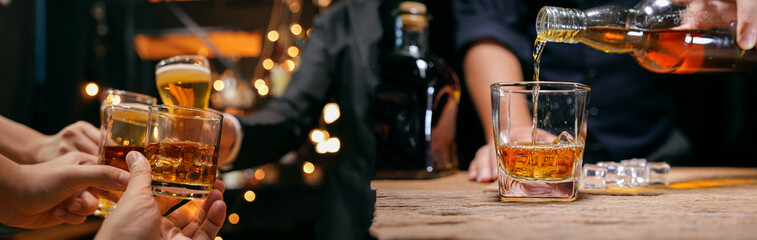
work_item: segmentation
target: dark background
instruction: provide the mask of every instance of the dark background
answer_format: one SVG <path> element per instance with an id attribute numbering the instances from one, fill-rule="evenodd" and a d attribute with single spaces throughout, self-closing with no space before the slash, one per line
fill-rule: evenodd
<path id="1" fill-rule="evenodd" d="M 30 0 L 12 0 L 8 6 L 0 5 L 0 115 L 24 124 L 46 134 L 53 134 L 75 121 L 82 120 L 95 124 L 99 122 L 99 99 L 84 94 L 83 87 L 87 82 L 97 82 L 101 89 L 112 87 L 157 96 L 153 74 L 155 61 L 143 61 L 135 54 L 132 37 L 136 33 L 159 34 L 163 31 L 174 31 L 183 27 L 163 5 L 143 1 L 89 0 L 66 1 Z M 757 79 L 754 75 L 732 74 L 711 75 L 670 75 L 665 84 L 675 85 L 678 122 L 684 132 L 692 141 L 694 153 L 687 165 L 698 166 L 757 166 L 756 159 L 747 152 L 754 144 L 751 140 L 757 137 L 757 96 L 752 93 L 757 87 Z M 227 191 L 226 197 L 230 212 L 244 213 L 245 219 L 238 225 L 225 225 L 222 234 L 225 238 L 239 236 L 243 238 L 253 231 L 257 237 L 296 238 L 308 235 L 308 227 L 319 213 L 321 191 L 317 187 L 294 184 L 285 184 L 256 189 L 259 199 L 253 204 L 243 204 L 240 191 Z M 273 0 L 218 0 L 212 1 L 183 2 L 178 4 L 201 26 L 266 31 Z M 449 0 L 427 1 L 429 12 L 434 15 L 430 30 L 431 51 L 445 59 L 457 72 L 462 84 L 461 57 L 453 47 L 455 25 L 451 13 Z M 465 169 L 478 148 L 484 143 L 483 132 L 464 83 L 458 120 L 458 144 L 461 168 Z M 320 11 L 308 0 L 304 0 L 301 24 L 305 30 L 311 26 L 313 16 Z M 98 4 L 106 9 L 104 19 L 94 19 L 91 9 Z M 251 58 L 239 61 L 243 69 L 253 69 L 259 60 Z M 104 21 L 109 30 L 103 36 L 96 32 L 98 21 Z"/>

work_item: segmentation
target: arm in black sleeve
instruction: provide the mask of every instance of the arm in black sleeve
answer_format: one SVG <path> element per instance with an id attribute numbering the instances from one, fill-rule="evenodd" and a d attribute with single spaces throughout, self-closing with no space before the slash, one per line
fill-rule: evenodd
<path id="1" fill-rule="evenodd" d="M 453 13 L 457 23 L 455 47 L 459 52 L 464 53 L 471 45 L 480 40 L 491 39 L 501 44 L 515 54 L 520 61 L 528 61 L 532 56 L 531 50 L 533 45 L 533 40 L 528 37 L 528 28 L 534 28 L 534 25 L 526 25 L 532 21 L 524 19 L 528 17 L 528 8 L 522 1 L 508 0 L 455 0 L 453 3 Z"/>
<path id="2" fill-rule="evenodd" d="M 315 24 L 303 53 L 303 58 L 298 70 L 293 74 L 291 82 L 281 97 L 271 102 L 264 108 L 254 114 L 243 116 L 238 116 L 244 133 L 239 154 L 234 164 L 235 169 L 255 166 L 275 161 L 288 152 L 294 150 L 304 142 L 310 129 L 315 125 L 321 110 L 327 99 L 332 84 L 330 56 L 327 48 L 331 42 L 328 26 L 317 18 Z"/>

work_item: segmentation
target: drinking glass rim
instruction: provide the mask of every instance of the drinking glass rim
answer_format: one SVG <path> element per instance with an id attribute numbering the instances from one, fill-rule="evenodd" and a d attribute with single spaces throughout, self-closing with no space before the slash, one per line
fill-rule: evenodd
<path id="1" fill-rule="evenodd" d="M 186 64 L 190 64 L 185 62 L 180 62 L 180 60 L 187 61 L 185 60 L 194 59 L 200 59 L 203 63 L 202 65 L 192 64 L 195 65 L 200 66 L 208 69 L 210 68 L 209 64 L 209 60 L 205 57 L 200 55 L 194 55 L 188 54 L 190 55 L 179 55 L 166 58 L 162 59 L 156 64 L 155 69 L 156 71 L 160 68 L 168 65 L 181 63 Z"/>
<path id="2" fill-rule="evenodd" d="M 539 92 L 544 93 L 572 92 L 577 91 L 581 92 L 586 91 L 590 91 L 591 89 L 589 86 L 581 83 L 573 82 L 566 82 L 544 81 L 531 81 L 525 82 L 511 82 L 507 83 L 503 82 L 494 83 L 489 87 L 493 90 L 495 89 L 499 89 L 502 87 L 524 87 L 537 85 L 546 86 L 572 86 L 574 89 L 540 89 Z M 532 90 L 522 89 L 512 89 L 507 92 L 532 92 Z"/>
<path id="3" fill-rule="evenodd" d="M 149 112 L 151 113 L 155 112 L 162 115 L 172 115 L 170 116 L 185 118 L 199 120 L 216 120 L 223 121 L 223 113 L 219 111 L 212 109 L 206 109 L 189 107 L 174 105 L 165 105 L 161 104 L 159 105 L 153 105 L 149 107 Z M 192 112 L 200 113 L 200 116 L 189 116 L 189 115 L 167 112 L 161 109 L 179 109 Z"/>
<path id="4" fill-rule="evenodd" d="M 155 105 L 157 102 L 157 98 L 149 95 L 130 91 L 120 89 L 112 88 L 108 88 L 103 91 L 102 99 L 101 101 L 106 99 L 108 95 L 112 94 L 116 94 L 126 96 L 132 96 L 138 98 L 143 98 L 152 99 L 152 105 Z M 114 104 L 117 105 L 119 104 Z"/>

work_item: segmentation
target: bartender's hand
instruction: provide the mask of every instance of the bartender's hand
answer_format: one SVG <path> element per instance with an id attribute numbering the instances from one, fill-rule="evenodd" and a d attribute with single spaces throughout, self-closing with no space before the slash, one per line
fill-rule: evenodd
<path id="1" fill-rule="evenodd" d="M 66 127 L 56 134 L 39 139 L 36 144 L 36 161 L 37 163 L 49 161 L 70 152 L 78 151 L 94 155 L 98 155 L 99 151 L 100 133 L 98 128 L 84 121 L 79 121 Z"/>
<path id="2" fill-rule="evenodd" d="M 219 168 L 222 170 L 229 170 L 234 162 L 239 151 L 242 137 L 242 132 L 241 125 L 234 115 L 224 113 L 223 123 L 219 148 Z"/>
<path id="3" fill-rule="evenodd" d="M 0 222 L 10 226 L 25 228 L 40 228 L 65 223 L 77 224 L 81 223 L 97 209 L 98 199 L 85 190 L 89 187 L 101 186 L 114 189 L 123 189 L 128 181 L 128 173 L 115 167 L 100 165 L 96 165 L 97 157 L 79 152 L 71 152 L 53 160 L 43 163 L 31 165 L 17 165 L 6 158 L 1 156 L 3 175 L 0 179 L 0 187 L 3 191 L 0 195 Z"/>
<path id="4" fill-rule="evenodd" d="M 493 181 L 497 179 L 497 171 L 496 154 L 494 149 L 494 145 L 493 141 L 491 141 L 480 148 L 477 152 L 474 158 L 471 162 L 469 166 L 468 172 L 468 176 L 470 181 L 484 182 L 489 182 Z"/>
<path id="5" fill-rule="evenodd" d="M 735 16 L 737 27 L 737 43 L 743 49 L 748 50 L 754 48 L 757 40 L 757 9 L 757 1 L 751 0 L 676 0 L 677 3 L 687 5 L 686 16 L 694 16 L 684 19 L 682 25 L 684 28 L 701 29 L 708 29 L 714 26 L 727 26 L 733 21 Z"/>
<path id="6" fill-rule="evenodd" d="M 177 203 L 179 199 L 161 196 L 153 196 L 151 189 L 151 173 L 150 166 L 145 157 L 137 152 L 130 152 L 126 159 L 131 174 L 127 188 L 116 209 L 107 217 L 97 235 L 95 239 L 213 239 L 220 229 L 225 219 L 226 206 L 222 199 L 223 183 L 217 180 L 215 189 L 211 192 L 206 200 L 193 200 L 175 211 L 166 217 L 162 217 L 161 205 L 173 205 L 165 203 Z"/>

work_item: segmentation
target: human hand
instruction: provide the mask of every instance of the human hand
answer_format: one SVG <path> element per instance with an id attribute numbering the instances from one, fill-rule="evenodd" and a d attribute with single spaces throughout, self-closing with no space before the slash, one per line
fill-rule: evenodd
<path id="1" fill-rule="evenodd" d="M 161 206 L 168 207 L 182 200 L 181 199 L 161 196 L 154 197 L 150 187 L 151 183 L 151 171 L 150 166 L 145 157 L 137 152 L 130 152 L 126 159 L 131 173 L 128 186 L 117 207 L 106 219 L 95 239 L 190 239 L 211 239 L 216 236 L 225 219 L 226 206 L 222 199 L 223 183 L 216 180 L 216 187 L 205 200 L 193 200 L 165 217 L 161 216 Z"/>
<path id="2" fill-rule="evenodd" d="M 488 143 L 480 148 L 469 165 L 468 174 L 470 181 L 485 182 L 490 182 L 496 180 L 498 175 L 497 164 L 498 159 L 496 153 L 497 149 L 495 147 L 494 141 L 490 140 Z M 531 127 L 515 127 L 510 130 L 510 140 L 516 142 L 521 142 L 526 138 L 528 142 L 532 137 L 532 132 Z M 537 129 L 536 136 L 536 142 L 553 142 L 557 136 L 542 129 Z"/>
<path id="3" fill-rule="evenodd" d="M 19 165 L 13 179 L 7 183 L 11 190 L 0 195 L 0 211 L 3 218 L 8 217 L 1 222 L 10 226 L 25 228 L 40 228 L 65 223 L 78 224 L 82 222 L 97 209 L 98 199 L 85 189 L 92 187 L 100 186 L 115 189 L 123 189 L 128 181 L 128 173 L 115 167 L 100 165 L 95 165 L 98 157 L 80 152 L 71 152 L 53 160 L 43 163 L 31 165 Z M 16 169 L 5 169 L 13 172 Z"/>
<path id="4" fill-rule="evenodd" d="M 238 121 L 235 116 L 227 113 L 224 113 L 223 123 L 222 128 L 221 137 L 219 145 L 219 166 L 224 170 L 228 170 L 235 159 L 240 147 L 242 135 L 241 134 L 241 125 Z"/>
<path id="5" fill-rule="evenodd" d="M 38 142 L 36 147 L 37 151 L 36 160 L 37 163 L 45 162 L 56 158 L 70 152 L 78 151 L 94 155 L 98 155 L 99 151 L 100 133 L 98 128 L 84 121 L 79 121 L 66 127 L 56 134 L 43 138 Z"/>
<path id="6" fill-rule="evenodd" d="M 757 1 L 751 0 L 675 0 L 677 4 L 686 5 L 686 13 L 681 26 L 685 28 L 700 29 L 710 29 L 719 26 L 729 26 L 732 22 L 736 21 L 737 43 L 743 49 L 748 50 L 754 48 L 757 37 L 757 15 L 753 13 L 757 12 Z"/>

